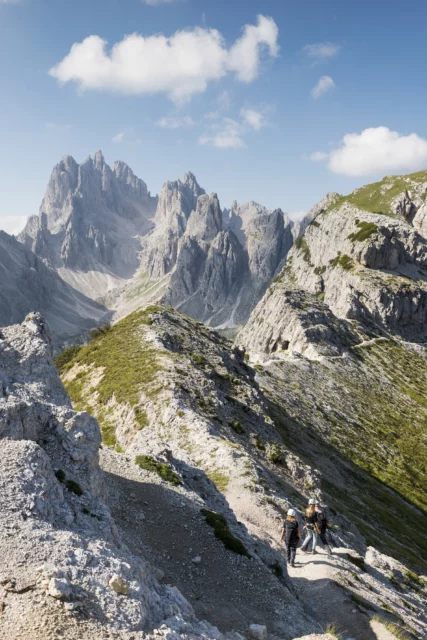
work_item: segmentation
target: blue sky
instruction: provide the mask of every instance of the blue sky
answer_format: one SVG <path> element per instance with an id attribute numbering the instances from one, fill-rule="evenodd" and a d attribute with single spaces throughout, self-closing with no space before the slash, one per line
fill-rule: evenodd
<path id="1" fill-rule="evenodd" d="M 127 162 L 155 194 L 165 180 L 181 177 L 186 170 L 192 170 L 205 190 L 218 192 L 222 206 L 251 199 L 292 212 L 306 211 L 330 190 L 345 192 L 384 175 L 427 167 L 427 86 L 425 81 L 427 4 L 424 0 L 401 2 L 357 0 L 167 0 L 0 0 L 0 172 L 1 178 L 0 225 L 13 231 L 14 219 L 1 217 L 36 214 L 52 168 L 65 153 L 81 161 L 101 147 L 109 164 L 118 158 Z M 115 59 L 110 47 L 121 42 Z M 139 34 L 132 40 L 122 41 L 130 34 Z"/>

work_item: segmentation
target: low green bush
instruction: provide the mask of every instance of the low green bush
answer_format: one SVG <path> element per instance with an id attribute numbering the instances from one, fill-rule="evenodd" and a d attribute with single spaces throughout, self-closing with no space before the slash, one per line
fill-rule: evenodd
<path id="1" fill-rule="evenodd" d="M 181 480 L 177 474 L 172 471 L 168 464 L 159 462 L 155 460 L 152 456 L 146 455 L 136 456 L 135 462 L 140 468 L 157 474 L 164 480 L 176 486 L 182 484 Z"/>
<path id="2" fill-rule="evenodd" d="M 250 557 L 249 553 L 241 541 L 230 532 L 229 526 L 227 520 L 221 515 L 202 508 L 201 512 L 209 526 L 213 528 L 215 537 L 221 541 L 225 548 L 239 555 Z"/>

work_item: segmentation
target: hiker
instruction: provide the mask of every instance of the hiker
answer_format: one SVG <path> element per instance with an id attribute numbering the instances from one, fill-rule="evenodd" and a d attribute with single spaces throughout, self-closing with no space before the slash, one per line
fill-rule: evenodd
<path id="1" fill-rule="evenodd" d="M 300 538 L 299 527 L 296 517 L 297 513 L 293 508 L 288 510 L 287 515 L 281 534 L 280 542 L 282 542 L 284 537 L 285 537 L 287 563 L 293 568 L 295 565 L 295 559 L 298 543 Z"/>
<path id="2" fill-rule="evenodd" d="M 304 528 L 306 531 L 306 537 L 301 548 L 302 552 L 308 553 L 307 547 L 312 539 L 312 553 L 315 554 L 316 550 L 318 534 L 316 530 L 317 516 L 314 499 L 309 499 L 309 505 L 306 511 L 305 518 L 305 524 Z"/>
<path id="3" fill-rule="evenodd" d="M 324 547 L 327 549 L 328 555 L 332 555 L 332 549 L 327 539 L 327 531 L 329 524 L 329 522 L 325 512 L 326 507 L 321 507 L 319 501 L 316 501 L 315 507 L 317 516 L 317 520 L 315 528 Z"/>

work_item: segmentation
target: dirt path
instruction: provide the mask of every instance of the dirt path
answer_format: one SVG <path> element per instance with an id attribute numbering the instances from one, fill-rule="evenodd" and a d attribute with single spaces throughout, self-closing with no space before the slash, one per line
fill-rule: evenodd
<path id="1" fill-rule="evenodd" d="M 323 628 L 331 624 L 336 626 L 336 630 L 342 640 L 395 640 L 395 636 L 379 623 L 371 621 L 372 614 L 364 611 L 355 603 L 350 591 L 344 588 L 339 581 L 339 572 L 348 570 L 348 562 L 345 558 L 346 554 L 345 550 L 336 549 L 330 557 L 323 549 L 318 549 L 316 554 L 305 553 L 298 549 L 297 554 L 295 568 L 289 567 L 288 570 L 294 585 L 301 598 L 315 610 L 317 618 L 323 620 Z"/>
<path id="2" fill-rule="evenodd" d="M 132 552 L 143 557 L 164 573 L 161 582 L 176 585 L 193 606 L 197 617 L 208 620 L 223 632 L 234 630 L 246 634 L 250 623 L 266 625 L 270 633 L 284 639 L 302 636 L 302 630 L 307 621 L 295 619 L 289 604 L 295 599 L 284 584 L 261 562 L 231 553 L 216 538 L 200 512 L 201 504 L 194 501 L 195 496 L 181 488 L 175 488 L 156 481 L 152 474 L 141 477 L 141 473 L 135 465 L 124 465 L 122 457 L 110 452 L 103 452 L 101 460 L 108 492 L 108 503 L 113 516 L 120 527 L 124 541 Z"/>

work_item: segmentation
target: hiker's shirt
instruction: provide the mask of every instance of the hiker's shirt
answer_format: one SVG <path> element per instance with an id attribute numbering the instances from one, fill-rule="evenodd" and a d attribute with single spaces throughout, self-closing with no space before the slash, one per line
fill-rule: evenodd
<path id="1" fill-rule="evenodd" d="M 305 522 L 306 528 L 310 530 L 314 530 L 317 522 L 317 513 L 315 513 L 311 516 L 306 515 L 305 518 Z"/>
<path id="2" fill-rule="evenodd" d="M 293 521 L 286 520 L 284 523 L 285 535 L 285 542 L 287 546 L 295 546 L 298 544 L 299 534 L 299 529 L 297 520 Z"/>

